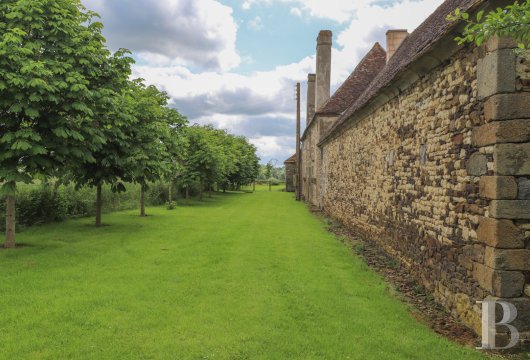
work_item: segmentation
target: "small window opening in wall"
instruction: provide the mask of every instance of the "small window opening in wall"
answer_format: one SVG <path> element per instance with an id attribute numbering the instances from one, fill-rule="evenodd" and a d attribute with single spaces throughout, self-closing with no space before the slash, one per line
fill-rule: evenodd
<path id="1" fill-rule="evenodd" d="M 420 165 L 425 165 L 427 161 L 427 148 L 425 144 L 422 144 L 420 147 Z"/>
<path id="2" fill-rule="evenodd" d="M 387 161 L 388 166 L 393 166 L 394 162 L 394 160 L 395 154 L 393 149 L 391 150 L 390 150 Z"/>

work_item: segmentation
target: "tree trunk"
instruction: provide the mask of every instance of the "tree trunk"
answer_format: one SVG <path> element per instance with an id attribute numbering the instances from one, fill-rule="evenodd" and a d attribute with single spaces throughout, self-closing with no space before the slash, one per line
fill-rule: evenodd
<path id="1" fill-rule="evenodd" d="M 212 198 L 212 186 L 209 186 L 208 189 L 209 198 Z"/>
<path id="2" fill-rule="evenodd" d="M 253 185 L 253 192 L 255 192 L 256 188 L 256 183 L 254 180 Z"/>
<path id="3" fill-rule="evenodd" d="M 169 181 L 168 190 L 168 205 L 170 209 L 172 206 L 172 180 Z"/>
<path id="4" fill-rule="evenodd" d="M 55 179 L 55 181 L 53 183 L 53 193 L 55 197 L 58 193 L 58 189 L 60 184 L 59 180 Z"/>
<path id="5" fill-rule="evenodd" d="M 201 182 L 200 186 L 200 190 L 199 199 L 201 202 L 203 199 L 203 188 L 204 186 L 202 182 Z"/>
<path id="6" fill-rule="evenodd" d="M 186 202 L 186 206 L 190 205 L 189 204 L 189 188 L 190 187 L 186 186 L 185 195 Z"/>
<path id="7" fill-rule="evenodd" d="M 145 217 L 146 216 L 145 209 L 145 188 L 143 184 L 141 187 L 140 210 L 140 215 L 141 217 Z"/>
<path id="8" fill-rule="evenodd" d="M 15 248 L 16 245 L 15 240 L 16 211 L 16 199 L 15 195 L 8 195 L 6 198 L 6 235 L 4 247 L 7 248 Z"/>
<path id="9" fill-rule="evenodd" d="M 102 185 L 100 184 L 101 185 L 97 185 L 96 204 L 96 218 L 95 223 L 96 227 L 101 227 L 102 225 Z"/>

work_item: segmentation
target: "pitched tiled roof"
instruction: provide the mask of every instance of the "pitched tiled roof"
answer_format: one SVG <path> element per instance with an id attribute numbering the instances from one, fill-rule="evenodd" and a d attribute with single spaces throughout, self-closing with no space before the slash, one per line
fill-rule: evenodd
<path id="1" fill-rule="evenodd" d="M 386 62 L 386 53 L 379 43 L 375 43 L 371 50 L 365 56 L 350 75 L 321 108 L 317 111 L 315 115 L 333 115 L 337 116 L 344 112 L 362 94 L 373 79 L 384 67 Z M 305 130 L 302 136 L 303 140 L 313 122 L 312 119 L 309 125 Z"/>
<path id="2" fill-rule="evenodd" d="M 443 38 L 455 25 L 446 19 L 447 15 L 454 11 L 457 8 L 463 11 L 467 11 L 475 6 L 486 2 L 486 0 L 446 0 L 443 4 L 438 7 L 436 11 L 432 14 L 412 33 L 406 38 L 389 61 L 385 67 L 373 80 L 366 90 L 341 116 L 322 141 L 324 142 L 346 123 L 350 117 L 365 106 L 384 88 L 389 85 L 402 74 L 406 71 L 407 68 L 431 47 L 435 43 Z"/>
<path id="3" fill-rule="evenodd" d="M 317 114 L 332 114 L 339 115 L 344 111 L 364 92 L 366 88 L 374 78 L 383 68 L 386 62 L 386 53 L 379 43 L 376 43 L 361 61 L 352 73 L 336 91 L 333 95 L 317 112 Z"/>
<path id="4" fill-rule="evenodd" d="M 293 155 L 286 160 L 285 159 L 284 164 L 292 163 L 296 163 L 296 154 Z"/>

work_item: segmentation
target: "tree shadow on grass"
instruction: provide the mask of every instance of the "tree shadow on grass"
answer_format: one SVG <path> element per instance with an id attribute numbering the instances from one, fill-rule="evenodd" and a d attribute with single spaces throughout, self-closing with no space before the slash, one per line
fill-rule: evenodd
<path id="1" fill-rule="evenodd" d="M 0 251 L 7 251 L 20 250 L 26 248 L 32 248 L 36 246 L 34 244 L 24 243 L 17 243 L 15 247 L 16 248 L 7 248 L 3 246 L 5 245 L 0 245 Z"/>
<path id="2" fill-rule="evenodd" d="M 26 242 L 17 243 L 16 249 L 6 249 L 0 244 L 0 251 L 19 250 L 18 254 L 21 255 L 35 253 L 33 251 L 25 252 L 21 250 L 27 249 L 52 250 L 62 248 L 71 244 L 92 241 L 94 236 L 110 236 L 118 234 L 124 234 L 141 231 L 147 225 L 147 221 L 141 221 L 144 220 L 155 219 L 160 220 L 172 215 L 178 217 L 178 209 L 189 208 L 214 208 L 226 206 L 226 202 L 221 200 L 251 195 L 254 192 L 244 191 L 229 191 L 225 192 L 214 192 L 211 199 L 206 193 L 202 201 L 195 198 L 191 199 L 187 206 L 184 199 L 177 199 L 178 203 L 174 210 L 165 209 L 168 214 L 158 212 L 154 214 L 150 213 L 147 207 L 147 217 L 140 217 L 138 213 L 138 209 L 121 211 L 113 213 L 104 213 L 104 218 L 113 214 L 122 213 L 123 219 L 116 218 L 110 220 L 104 223 L 99 227 L 95 227 L 93 215 L 91 216 L 69 219 L 63 222 L 39 225 L 25 228 L 20 232 L 21 236 L 29 236 L 35 241 L 31 244 Z M 131 217 L 138 220 L 130 223 Z M 48 235 L 43 238 L 41 233 L 45 233 Z M 159 206 L 158 209 L 164 208 Z"/>
<path id="3" fill-rule="evenodd" d="M 226 191 L 228 192 L 214 192 L 210 199 L 206 193 L 202 200 L 199 200 L 197 196 L 190 199 L 187 205 L 185 199 L 177 199 L 178 203 L 174 210 L 179 208 L 194 207 L 222 207 L 226 203 L 217 201 L 221 198 L 223 199 L 233 197 L 237 197 L 247 195 L 251 193 L 246 192 Z"/>

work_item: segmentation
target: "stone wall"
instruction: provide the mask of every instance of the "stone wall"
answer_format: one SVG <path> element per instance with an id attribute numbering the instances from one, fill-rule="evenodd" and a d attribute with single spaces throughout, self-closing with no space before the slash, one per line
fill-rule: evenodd
<path id="1" fill-rule="evenodd" d="M 312 205 L 316 205 L 317 194 L 316 193 L 317 185 L 316 170 L 318 169 L 319 163 L 319 158 L 317 154 L 319 150 L 317 145 L 319 136 L 318 133 L 318 128 L 315 123 L 311 123 L 306 130 L 303 140 L 302 159 L 302 199 Z"/>
<path id="2" fill-rule="evenodd" d="M 302 196 L 304 200 L 313 206 L 320 208 L 322 206 L 321 159 L 322 155 L 321 150 L 317 145 L 321 139 L 321 136 L 329 130 L 332 124 L 336 121 L 337 117 L 324 115 L 317 113 L 314 117 L 305 131 L 303 139 L 302 162 Z"/>
<path id="3" fill-rule="evenodd" d="M 294 162 L 285 162 L 286 182 L 286 191 L 289 192 L 295 192 L 295 188 L 296 174 L 297 170 L 296 169 L 296 163 Z"/>
<path id="4" fill-rule="evenodd" d="M 530 331 L 530 91 L 530 55 L 516 57 L 509 42 L 495 40 L 480 48 L 469 46 L 459 50 L 434 69 L 423 74 L 406 89 L 365 115 L 355 120 L 321 145 L 322 165 L 319 182 L 321 193 L 310 197 L 321 197 L 324 211 L 372 241 L 409 268 L 411 274 L 433 293 L 436 299 L 476 331 L 480 332 L 480 308 L 474 303 L 489 297 L 506 297 L 519 308 L 519 317 L 516 323 L 520 331 Z M 309 159 L 304 141 L 304 168 L 319 159 Z"/>

